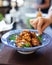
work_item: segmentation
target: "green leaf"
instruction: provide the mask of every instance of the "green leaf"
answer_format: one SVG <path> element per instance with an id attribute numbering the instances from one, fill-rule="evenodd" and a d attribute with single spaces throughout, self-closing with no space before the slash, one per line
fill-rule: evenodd
<path id="1" fill-rule="evenodd" d="M 15 41 L 16 40 L 16 36 L 19 36 L 16 34 L 15 36 L 14 34 L 10 36 L 12 37 L 9 38 L 10 41 L 13 40 Z"/>
<path id="2" fill-rule="evenodd" d="M 25 47 L 30 47 L 30 44 L 28 42 L 26 45 L 25 43 Z"/>
<path id="3" fill-rule="evenodd" d="M 15 40 L 17 38 L 13 36 L 8 39 L 10 40 Z"/>
<path id="4" fill-rule="evenodd" d="M 40 35 L 39 34 L 38 38 L 41 42 L 42 40 L 42 36 Z"/>
<path id="5" fill-rule="evenodd" d="M 30 30 L 32 27 L 30 23 L 30 19 L 31 19 L 33 18 L 28 18 L 26 22 L 27 25 Z"/>

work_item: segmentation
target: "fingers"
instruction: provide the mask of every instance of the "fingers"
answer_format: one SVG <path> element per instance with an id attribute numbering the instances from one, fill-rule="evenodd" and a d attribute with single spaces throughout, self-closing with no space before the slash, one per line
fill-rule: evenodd
<path id="1" fill-rule="evenodd" d="M 51 21 L 52 20 L 48 19 L 40 17 L 41 18 L 38 18 L 30 20 L 30 24 L 36 29 L 38 30 L 40 36 L 42 33 L 45 29 L 47 27 L 50 25 Z"/>
<path id="2" fill-rule="evenodd" d="M 40 36 L 42 33 L 42 26 L 44 23 L 44 22 L 43 18 L 39 18 L 39 23 L 38 21 L 37 29 L 39 33 Z"/>
<path id="3" fill-rule="evenodd" d="M 32 19 L 31 21 L 30 19 L 30 23 L 36 30 L 37 28 L 38 19 Z"/>
<path id="4" fill-rule="evenodd" d="M 30 22 L 31 26 L 32 24 L 34 20 L 35 19 L 31 19 Z"/>
<path id="5" fill-rule="evenodd" d="M 45 22 L 42 28 L 42 31 L 44 31 L 51 23 L 49 19 L 44 19 Z"/>
<path id="6" fill-rule="evenodd" d="M 30 20 L 30 24 L 36 29 L 37 29 L 40 35 L 42 34 L 42 26 L 44 22 L 43 23 L 43 18 L 36 18 L 38 19 L 34 19 Z"/>
<path id="7" fill-rule="evenodd" d="M 47 28 L 49 24 L 45 23 L 43 27 L 42 26 L 42 31 L 43 31 Z"/>
<path id="8" fill-rule="evenodd" d="M 35 19 L 33 23 L 35 25 L 33 26 L 36 30 L 37 29 L 38 19 Z"/>

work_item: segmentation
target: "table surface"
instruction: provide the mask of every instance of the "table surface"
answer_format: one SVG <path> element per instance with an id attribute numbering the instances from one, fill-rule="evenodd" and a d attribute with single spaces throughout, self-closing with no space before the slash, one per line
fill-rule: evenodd
<path id="1" fill-rule="evenodd" d="M 10 47 L 6 46 L 4 46 L 0 52 L 0 64 L 6 64 L 19 65 L 52 65 L 52 42 L 51 40 L 50 44 L 47 45 L 47 46 L 40 49 L 32 54 L 28 55 L 24 55 L 19 53 L 14 49 Z M 47 33 L 51 36 L 52 34 L 52 30 L 49 26 L 45 31 Z"/>
<path id="2" fill-rule="evenodd" d="M 42 48 L 32 54 L 28 55 L 23 55 L 18 53 L 17 51 L 10 47 L 4 46 L 2 50 L 1 52 L 0 50 L 0 64 L 7 64 L 20 65 L 33 65 L 31 64 L 36 65 L 52 65 L 52 50 L 51 52 L 52 48 L 52 43 L 51 43 L 45 47 Z"/>

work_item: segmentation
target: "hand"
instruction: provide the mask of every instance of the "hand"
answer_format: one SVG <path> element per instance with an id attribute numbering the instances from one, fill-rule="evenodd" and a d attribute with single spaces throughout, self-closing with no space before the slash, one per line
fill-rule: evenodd
<path id="1" fill-rule="evenodd" d="M 37 29 L 40 35 L 41 35 L 46 28 L 47 27 L 51 24 L 51 20 L 49 18 L 45 18 L 39 17 L 38 18 L 30 20 L 30 24 L 36 29 Z"/>

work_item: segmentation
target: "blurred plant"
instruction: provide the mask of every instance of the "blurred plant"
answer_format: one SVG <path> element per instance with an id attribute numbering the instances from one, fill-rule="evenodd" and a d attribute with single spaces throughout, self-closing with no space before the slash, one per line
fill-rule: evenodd
<path id="1" fill-rule="evenodd" d="M 1 12 L 0 15 L 0 22 L 4 17 L 2 13 Z"/>
<path id="2" fill-rule="evenodd" d="M 30 19 L 31 19 L 33 18 L 28 18 L 26 22 L 27 25 L 30 30 L 32 27 L 30 24 Z"/>

